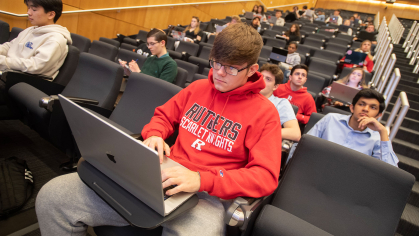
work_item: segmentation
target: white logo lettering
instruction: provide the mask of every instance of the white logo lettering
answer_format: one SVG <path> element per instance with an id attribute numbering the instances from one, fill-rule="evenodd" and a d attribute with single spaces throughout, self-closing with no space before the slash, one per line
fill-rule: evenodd
<path id="1" fill-rule="evenodd" d="M 290 94 L 287 99 L 290 101 L 292 100 L 292 96 Z"/>
<path id="2" fill-rule="evenodd" d="M 203 140 L 198 139 L 196 140 L 195 140 L 191 146 L 194 148 L 195 148 L 200 151 L 201 151 L 201 146 L 204 146 L 205 144 L 205 142 L 201 141 Z"/>

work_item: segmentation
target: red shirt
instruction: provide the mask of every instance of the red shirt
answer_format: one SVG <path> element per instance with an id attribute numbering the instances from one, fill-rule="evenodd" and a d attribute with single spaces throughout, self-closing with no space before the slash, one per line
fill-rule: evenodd
<path id="1" fill-rule="evenodd" d="M 274 91 L 274 95 L 280 98 L 284 98 L 288 99 L 291 104 L 298 107 L 298 112 L 296 116 L 297 119 L 300 123 L 307 124 L 309 120 L 311 114 L 317 112 L 315 102 L 311 94 L 307 92 L 307 88 L 304 87 L 296 91 L 293 91 L 290 86 L 290 80 L 288 83 L 279 85 L 277 89 Z"/>

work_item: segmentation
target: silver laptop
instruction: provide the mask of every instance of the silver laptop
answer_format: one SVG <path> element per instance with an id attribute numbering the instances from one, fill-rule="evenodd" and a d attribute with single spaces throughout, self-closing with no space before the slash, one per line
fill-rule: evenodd
<path id="1" fill-rule="evenodd" d="M 361 89 L 356 88 L 340 83 L 337 82 L 333 82 L 331 86 L 331 90 L 329 96 L 331 98 L 335 99 L 339 101 L 347 104 L 351 104 L 353 99 L 355 96 L 360 90 Z"/>
<path id="2" fill-rule="evenodd" d="M 172 30 L 172 37 L 176 40 L 183 41 L 185 37 L 185 33 L 180 31 Z"/>
<path id="3" fill-rule="evenodd" d="M 245 12 L 244 17 L 247 19 L 253 19 L 254 13 L 252 12 Z"/>
<path id="4" fill-rule="evenodd" d="M 75 139 L 83 158 L 104 174 L 158 213 L 164 217 L 169 214 L 194 194 L 190 193 L 181 192 L 171 196 L 164 196 L 165 191 L 162 188 L 161 170 L 171 167 L 178 166 L 184 167 L 166 156 L 161 166 L 157 152 L 144 145 L 142 142 L 133 138 L 128 134 L 108 122 L 94 113 L 74 103 L 63 96 L 59 94 L 59 99 Z M 109 196 L 118 201 L 118 197 L 112 196 L 112 192 L 106 192 Z M 122 201 L 120 204 L 125 205 Z"/>
<path id="5" fill-rule="evenodd" d="M 275 24 L 277 20 L 277 18 L 278 17 L 274 16 L 268 15 L 270 16 L 267 16 L 268 23 Z"/>

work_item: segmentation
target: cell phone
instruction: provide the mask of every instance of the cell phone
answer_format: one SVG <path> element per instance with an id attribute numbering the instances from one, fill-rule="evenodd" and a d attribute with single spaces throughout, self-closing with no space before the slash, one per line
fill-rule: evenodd
<path id="1" fill-rule="evenodd" d="M 124 68 L 124 74 L 127 76 L 129 76 L 131 73 L 132 72 L 127 63 L 126 65 L 125 63 Z M 122 60 L 120 59 L 117 60 L 120 62 L 122 62 Z"/>

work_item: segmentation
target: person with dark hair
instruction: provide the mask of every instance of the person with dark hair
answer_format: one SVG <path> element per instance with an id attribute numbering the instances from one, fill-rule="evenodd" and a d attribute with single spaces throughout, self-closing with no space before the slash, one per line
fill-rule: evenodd
<path id="1" fill-rule="evenodd" d="M 318 18 L 317 17 L 315 14 L 314 8 L 307 9 L 307 6 L 304 6 L 303 9 L 304 11 L 302 15 L 301 13 L 301 18 L 307 19 L 311 21 L 313 21 L 314 18 Z"/>
<path id="2" fill-rule="evenodd" d="M 275 90 L 273 94 L 277 97 L 281 98 L 285 98 L 289 100 L 291 104 L 296 106 L 299 108 L 296 117 L 299 122 L 303 124 L 307 124 L 310 117 L 312 113 L 316 113 L 316 107 L 315 102 L 311 94 L 307 92 L 307 88 L 303 86 L 307 80 L 308 68 L 305 64 L 301 64 L 294 66 L 291 70 L 288 83 L 282 84 Z"/>
<path id="3" fill-rule="evenodd" d="M 307 134 L 315 136 L 341 145 L 346 147 L 371 156 L 397 167 L 398 159 L 393 150 L 391 142 L 389 139 L 387 129 L 376 119 L 382 116 L 385 108 L 384 98 L 382 94 L 373 89 L 363 89 L 356 94 L 350 106 L 351 115 L 345 115 L 334 113 L 330 113 L 325 116 L 310 129 Z M 290 152 L 290 157 L 295 149 L 295 145 Z"/>
<path id="4" fill-rule="evenodd" d="M 209 236 L 226 234 L 226 225 L 224 221 L 225 206 L 231 205 L 233 199 L 240 196 L 258 198 L 272 194 L 277 187 L 281 161 L 281 145 L 277 145 L 281 137 L 281 123 L 278 113 L 270 101 L 259 93 L 266 86 L 263 77 L 258 71 L 258 58 L 264 42 L 258 32 L 246 24 L 233 24 L 221 31 L 215 39 L 210 55 L 211 70 L 207 80 L 199 80 L 192 83 L 163 105 L 156 108 L 150 123 L 143 128 L 141 135 L 145 139 L 143 143 L 152 149 L 156 149 L 161 163 L 164 155 L 187 168 L 177 167 L 167 168 L 162 171 L 162 189 L 175 184 L 175 187 L 165 192 L 168 196 L 181 192 L 192 192 L 197 194 L 199 201 L 195 207 L 177 217 L 162 224 L 163 228 L 163 235 L 192 235 Z M 123 226 L 130 225 L 80 179 L 77 173 L 57 177 L 44 185 L 38 194 L 36 202 L 36 211 L 42 236 L 85 235 L 88 225 L 102 225 Z M 175 144 L 171 148 L 163 141 L 173 134 L 177 128 L 178 134 Z"/>
<path id="5" fill-rule="evenodd" d="M 343 20 L 341 16 L 340 15 L 340 10 L 335 10 L 333 15 L 332 15 L 325 20 L 326 23 L 330 23 L 336 25 L 341 25 L 343 22 Z"/>
<path id="6" fill-rule="evenodd" d="M 288 31 L 286 31 L 284 35 L 282 36 L 286 38 L 286 45 L 287 45 L 291 42 L 299 42 L 301 39 L 300 31 L 299 26 L 298 24 L 293 24 Z"/>
<path id="7" fill-rule="evenodd" d="M 255 4 L 252 10 L 253 13 L 257 14 L 258 10 L 258 6 L 259 7 L 256 3 L 256 6 Z"/>
<path id="8" fill-rule="evenodd" d="M 185 32 L 185 41 L 187 41 L 193 43 L 199 43 L 201 40 L 203 36 L 203 32 L 204 31 L 200 30 L 200 22 L 198 17 L 194 16 L 193 16 L 191 20 L 191 22 L 186 28 L 184 32 Z"/>
<path id="9" fill-rule="evenodd" d="M 53 79 L 58 75 L 59 69 L 63 64 L 68 52 L 68 44 L 72 44 L 71 34 L 65 27 L 55 24 L 60 17 L 62 12 L 63 5 L 61 0 L 23 0 L 27 7 L 28 19 L 33 26 L 28 28 L 23 31 L 13 40 L 0 45 L 0 71 L 9 70 L 15 70 L 38 75 Z"/>
<path id="10" fill-rule="evenodd" d="M 264 7 L 263 5 L 259 5 L 258 8 L 256 15 L 259 16 L 260 16 L 261 21 L 263 22 L 267 21 L 267 19 L 265 13 Z"/>
<path id="11" fill-rule="evenodd" d="M 293 66 L 295 66 L 301 63 L 301 58 L 298 52 L 296 52 L 298 48 L 298 44 L 295 42 L 293 41 L 289 43 L 288 48 L 288 52 L 286 60 L 286 64 L 280 63 L 279 67 L 284 73 L 284 79 L 283 83 L 285 83 L 288 81 L 288 77 Z"/>
<path id="12" fill-rule="evenodd" d="M 320 11 L 318 11 L 317 18 L 315 18 L 315 21 L 320 21 L 324 22 L 325 21 L 325 17 L 324 12 Z"/>
<path id="13" fill-rule="evenodd" d="M 132 61 L 128 63 L 130 70 L 133 72 L 143 73 L 154 77 L 162 79 L 171 83 L 173 83 L 177 75 L 177 64 L 169 55 L 166 48 L 167 39 L 167 35 L 162 30 L 154 28 L 147 35 L 147 42 L 146 44 L 152 55 L 153 56 L 148 57 L 144 63 L 141 70 L 138 65 L 136 61 L 132 60 Z M 126 61 L 120 61 L 121 66 L 125 67 L 127 63 Z"/>
<path id="14" fill-rule="evenodd" d="M 256 15 L 253 19 L 250 26 L 252 27 L 259 32 L 260 30 L 261 25 L 260 20 L 261 22 L 260 18 L 261 20 L 260 16 L 258 16 Z"/>
<path id="15" fill-rule="evenodd" d="M 292 22 L 300 18 L 299 9 L 298 11 L 298 6 L 294 6 L 293 8 L 293 12 L 289 12 L 285 17 L 285 21 L 288 22 Z"/>
<path id="16" fill-rule="evenodd" d="M 275 16 L 277 19 L 275 23 L 276 24 L 271 24 L 273 23 L 269 24 L 272 26 L 276 25 L 277 26 L 284 26 L 285 22 L 284 18 L 282 18 L 282 12 L 278 10 L 277 10 L 275 14 Z"/>
<path id="17" fill-rule="evenodd" d="M 265 88 L 260 91 L 261 94 L 273 103 L 279 114 L 280 118 L 281 124 L 284 127 L 281 129 L 282 139 L 292 140 L 298 142 L 301 137 L 301 131 L 298 124 L 294 111 L 290 103 L 287 99 L 283 98 L 279 98 L 273 95 L 273 93 L 283 81 L 284 75 L 280 69 L 276 65 L 267 63 L 263 65 L 260 69 L 260 71 L 264 78 L 265 84 Z"/>

